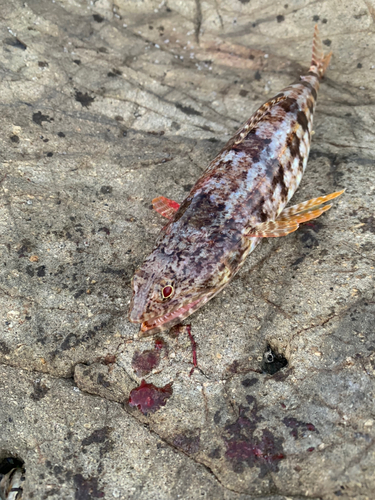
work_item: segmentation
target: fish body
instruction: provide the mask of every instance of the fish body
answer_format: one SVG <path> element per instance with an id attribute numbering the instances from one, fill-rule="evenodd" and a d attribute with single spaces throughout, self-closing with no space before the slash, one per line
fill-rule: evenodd
<path id="1" fill-rule="evenodd" d="M 296 83 L 288 86 L 260 107 L 236 133 L 210 164 L 181 205 L 161 197 L 154 200 L 155 209 L 171 219 L 162 230 L 152 252 L 133 278 L 133 297 L 130 310 L 130 321 L 141 324 L 141 332 L 148 335 L 171 327 L 191 314 L 218 293 L 234 276 L 242 266 L 247 256 L 260 242 L 263 237 L 281 236 L 297 229 L 299 223 L 318 216 L 331 206 L 320 206 L 340 193 L 335 193 L 283 210 L 298 187 L 305 169 L 309 153 L 313 119 L 320 79 L 328 66 L 330 55 L 323 55 L 317 27 L 314 36 L 312 63 L 309 72 Z"/>

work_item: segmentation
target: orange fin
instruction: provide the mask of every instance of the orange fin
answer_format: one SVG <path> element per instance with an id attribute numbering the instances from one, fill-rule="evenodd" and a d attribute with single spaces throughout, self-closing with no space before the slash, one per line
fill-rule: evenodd
<path id="1" fill-rule="evenodd" d="M 277 237 L 284 236 L 299 229 L 298 223 L 289 222 L 285 221 L 270 221 L 265 223 L 259 224 L 246 236 L 251 237 Z"/>
<path id="2" fill-rule="evenodd" d="M 312 199 L 284 209 L 277 219 L 279 221 L 289 220 L 291 216 L 310 210 L 314 210 L 324 203 L 333 199 L 343 194 L 345 190 L 340 191 L 332 193 L 328 195 L 323 196 Z"/>
<path id="3" fill-rule="evenodd" d="M 169 219 L 171 219 L 178 209 L 180 205 L 176 202 L 172 200 L 162 196 L 153 199 L 152 202 L 154 210 L 163 216 Z"/>
<path id="4" fill-rule="evenodd" d="M 315 27 L 313 41 L 312 59 L 311 64 L 310 71 L 316 72 L 321 79 L 323 77 L 329 64 L 332 54 L 332 52 L 326 55 L 324 55 L 322 42 L 319 33 L 318 26 L 316 23 Z"/>
<path id="5" fill-rule="evenodd" d="M 320 206 L 324 203 L 341 195 L 345 190 L 332 193 L 328 195 L 312 199 L 285 209 L 279 217 L 274 221 L 265 222 L 254 227 L 247 236 L 250 237 L 278 237 L 286 235 L 297 230 L 301 223 L 317 218 L 332 207 L 332 205 Z"/>

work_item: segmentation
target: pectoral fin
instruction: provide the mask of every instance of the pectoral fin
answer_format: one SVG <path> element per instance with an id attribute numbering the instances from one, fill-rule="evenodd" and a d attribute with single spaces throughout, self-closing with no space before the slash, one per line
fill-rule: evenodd
<path id="1" fill-rule="evenodd" d="M 170 199 L 160 196 L 158 197 L 153 199 L 152 202 L 154 210 L 163 216 L 169 219 L 171 219 L 178 209 L 180 205 L 176 202 Z"/>
<path id="2" fill-rule="evenodd" d="M 319 207 L 323 204 L 343 194 L 345 190 L 341 190 L 343 191 L 336 192 L 320 197 L 315 198 L 284 209 L 277 219 L 278 221 L 287 220 L 292 216 L 296 214 L 299 214 L 306 211 L 310 211 L 315 209 Z M 315 216 L 318 217 L 320 214 Z M 305 220 L 310 220 L 309 218 Z"/>
<path id="3" fill-rule="evenodd" d="M 263 223 L 256 226 L 247 236 L 250 237 L 277 237 L 284 236 L 288 234 L 297 230 L 299 226 L 297 224 L 289 223 L 286 221 L 278 222 L 280 221 L 268 221 L 270 222 Z"/>
<path id="4" fill-rule="evenodd" d="M 270 221 L 257 225 L 249 232 L 248 237 L 277 237 L 284 236 L 298 229 L 300 223 L 308 221 L 316 218 L 332 207 L 332 205 L 320 206 L 324 203 L 341 195 L 344 191 L 344 190 L 327 195 L 312 199 L 285 209 L 275 221 Z"/>

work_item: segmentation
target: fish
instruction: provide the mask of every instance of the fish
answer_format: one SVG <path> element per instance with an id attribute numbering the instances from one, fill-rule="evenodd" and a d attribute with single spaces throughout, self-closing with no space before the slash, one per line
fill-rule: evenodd
<path id="1" fill-rule="evenodd" d="M 301 223 L 318 217 L 332 207 L 327 202 L 341 195 L 344 190 L 322 196 L 285 208 L 299 186 L 306 167 L 311 142 L 313 119 L 319 86 L 329 64 L 332 53 L 324 54 L 317 26 L 315 26 L 311 65 L 308 72 L 262 105 L 239 129 L 212 161 L 181 204 L 162 196 L 152 199 L 154 209 L 169 220 L 160 233 L 151 253 L 135 273 L 132 282 L 133 294 L 130 306 L 129 319 L 132 323 L 140 324 L 140 337 L 154 334 L 168 329 L 184 320 L 218 294 L 233 278 L 245 262 L 246 258 L 264 238 L 284 236 L 297 230 Z"/>

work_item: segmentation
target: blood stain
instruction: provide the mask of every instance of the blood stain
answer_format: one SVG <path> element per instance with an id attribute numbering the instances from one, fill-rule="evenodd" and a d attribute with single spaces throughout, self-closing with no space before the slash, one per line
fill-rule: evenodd
<path id="1" fill-rule="evenodd" d="M 299 428 L 302 432 L 307 430 L 310 431 L 318 432 L 315 426 L 311 423 L 307 423 L 300 421 L 293 417 L 285 417 L 282 421 L 286 427 L 288 427 L 292 429 L 290 433 L 290 435 L 295 438 L 293 439 L 298 439 L 298 430 Z"/>
<path id="2" fill-rule="evenodd" d="M 257 423 L 264 420 L 262 416 L 258 414 L 259 408 L 254 397 L 249 396 L 247 400 L 249 404 L 254 403 L 252 411 L 247 407 L 240 407 L 240 413 L 237 421 L 232 424 L 227 425 L 225 429 L 228 434 L 224 439 L 227 449 L 225 457 L 233 462 L 233 470 L 239 473 L 243 471 L 243 465 L 246 464 L 250 467 L 258 466 L 260 470 L 259 477 L 264 478 L 269 471 L 278 472 L 278 464 L 285 456 L 282 444 L 284 439 L 275 437 L 269 429 L 262 429 L 262 434 L 260 438 L 257 431 Z"/>
<path id="3" fill-rule="evenodd" d="M 146 375 L 159 365 L 160 361 L 160 353 L 165 344 L 163 340 L 158 337 L 155 341 L 154 349 L 148 350 L 142 352 L 136 351 L 133 356 L 132 363 L 133 370 L 136 372 L 137 376 L 141 377 Z"/>
<path id="4" fill-rule="evenodd" d="M 156 387 L 155 385 L 147 383 L 145 380 L 142 380 L 140 386 L 134 389 L 130 392 L 129 401 L 129 406 L 136 406 L 144 414 L 153 413 L 160 409 L 161 406 L 165 406 L 167 401 L 171 396 L 173 392 L 172 386 L 172 382 L 162 387 Z"/>

